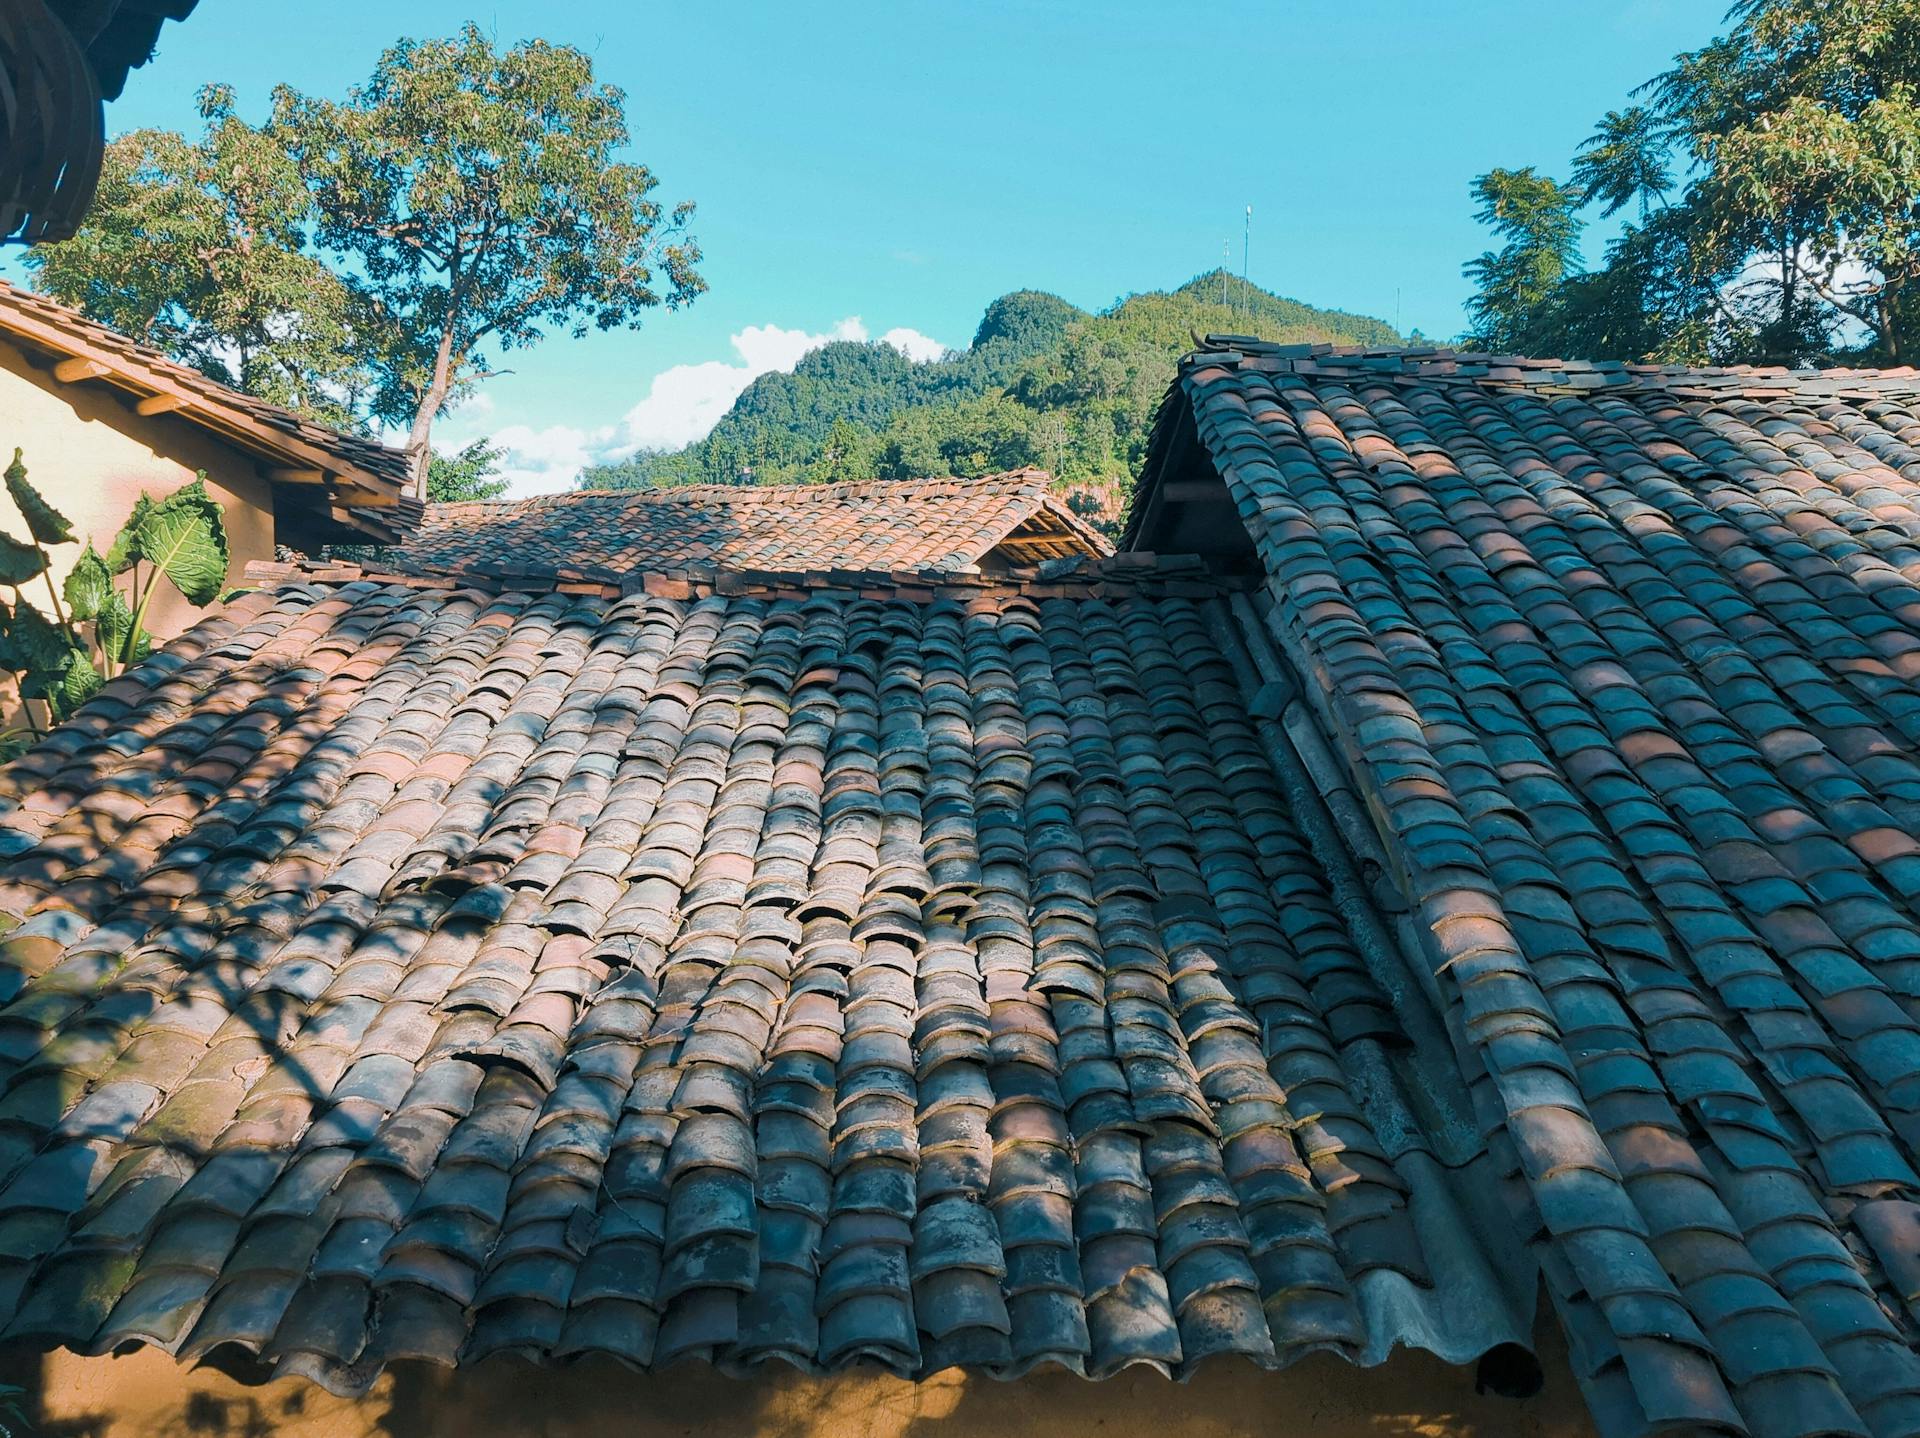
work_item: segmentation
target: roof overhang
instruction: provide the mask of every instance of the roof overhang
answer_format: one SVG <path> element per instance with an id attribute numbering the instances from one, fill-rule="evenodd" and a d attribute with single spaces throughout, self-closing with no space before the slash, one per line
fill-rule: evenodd
<path id="1" fill-rule="evenodd" d="M 62 307 L 36 296 L 33 304 L 20 303 L 19 293 L 0 286 L 0 313 L 0 338 L 15 343 L 59 385 L 83 385 L 113 392 L 133 413 L 144 418 L 173 416 L 211 434 L 255 460 L 260 477 L 273 487 L 276 516 L 313 541 L 394 543 L 417 527 L 423 507 L 396 475 L 379 472 L 316 440 L 320 428 L 252 400 L 75 314 L 73 323 L 60 323 Z"/>

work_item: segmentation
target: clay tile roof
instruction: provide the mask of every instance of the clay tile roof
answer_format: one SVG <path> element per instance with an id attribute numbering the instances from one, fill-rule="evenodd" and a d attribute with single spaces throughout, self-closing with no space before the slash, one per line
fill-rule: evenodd
<path id="1" fill-rule="evenodd" d="M 953 572 L 992 562 L 1027 564 L 1108 553 L 1111 546 L 1052 493 L 1045 471 L 1023 470 L 974 480 L 936 479 L 769 487 L 712 485 L 649 491 L 585 491 L 513 501 L 431 505 L 420 531 L 388 561 L 403 571 L 503 577 L 615 578 L 638 572 L 694 568 L 768 571 Z"/>
<path id="2" fill-rule="evenodd" d="M 119 679 L 0 777 L 0 1313 L 7 1338 L 102 1352 L 151 1343 L 189 1360 L 235 1348 L 343 1391 L 363 1390 L 389 1360 L 610 1355 L 644 1368 L 697 1356 L 739 1371 L 776 1357 L 814 1371 L 873 1364 L 914 1376 L 957 1364 L 1007 1377 L 1050 1365 L 1101 1377 L 1138 1363 L 1181 1374 L 1222 1353 L 1272 1367 L 1319 1350 L 1371 1365 L 1406 1343 L 1460 1362 L 1529 1334 L 1534 1274 L 1509 1233 L 1460 1221 L 1494 1173 L 1439 1025 L 1404 1031 L 1376 932 L 1349 927 L 1365 899 L 1309 788 L 1265 746 L 1254 714 L 1267 690 L 1231 629 L 1226 602 L 1143 583 L 1102 597 L 660 597 L 297 582 L 249 595 Z"/>
<path id="3" fill-rule="evenodd" d="M 276 504 L 305 519 L 318 537 L 389 541 L 405 536 L 418 522 L 423 506 L 406 492 L 409 474 L 406 454 L 367 438 L 335 430 L 222 384 L 54 300 L 0 281 L 0 337 L 53 364 L 55 377 L 66 383 L 102 383 L 124 392 L 126 400 L 150 414 L 173 414 L 257 458 L 275 489 Z"/>
<path id="4" fill-rule="evenodd" d="M 1508 1223 L 1532 1237 L 1601 1433 L 1887 1434 L 1920 1432 L 1920 546 L 1920 379 L 1912 372 L 1688 370 L 1417 352 L 1282 350 L 1224 341 L 1186 361 L 1155 438 L 1131 538 L 1151 548 L 1200 513 L 1235 515 L 1266 586 L 1238 611 L 1273 672 L 1305 686 L 1295 721 L 1358 845 L 1398 879 L 1464 1068 L 1507 1174 Z"/>

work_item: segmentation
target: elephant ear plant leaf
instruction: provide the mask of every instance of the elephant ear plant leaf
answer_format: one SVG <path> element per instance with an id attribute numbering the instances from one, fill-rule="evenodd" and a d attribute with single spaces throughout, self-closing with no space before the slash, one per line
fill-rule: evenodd
<path id="1" fill-rule="evenodd" d="M 29 530 L 26 542 L 0 530 L 0 585 L 12 589 L 12 605 L 0 603 L 0 669 L 13 674 L 22 712 L 20 726 L 0 732 L 0 758 L 11 756 L 86 702 L 106 681 L 151 652 L 152 640 L 146 626 L 150 607 L 164 580 L 197 608 L 220 600 L 231 556 L 219 505 L 207 492 L 203 474 L 162 499 L 140 494 L 127 520 L 102 555 L 89 539 L 60 584 L 54 582 L 48 546 L 74 542 L 71 523 L 30 484 L 18 449 L 4 474 L 5 489 Z M 23 587 L 44 576 L 49 604 L 44 611 L 28 598 Z"/>

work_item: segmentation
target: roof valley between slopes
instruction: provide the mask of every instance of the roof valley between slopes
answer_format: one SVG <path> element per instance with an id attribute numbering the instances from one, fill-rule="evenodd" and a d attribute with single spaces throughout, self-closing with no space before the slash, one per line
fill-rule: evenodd
<path id="1" fill-rule="evenodd" d="M 1920 847 L 1920 427 L 1913 374 L 1655 373 L 1465 356 L 1285 353 L 1246 347 L 1197 353 L 1182 368 L 1137 510 L 1166 525 L 1180 503 L 1209 503 L 1199 469 L 1220 476 L 1270 578 L 1261 621 L 1303 674 L 1410 897 L 1517 1223 L 1533 1233 L 1594 1414 L 1604 1433 L 1896 1434 L 1920 1431 L 1915 1295 L 1920 1292 Z M 1180 418 L 1191 415 L 1199 458 L 1180 450 Z"/>

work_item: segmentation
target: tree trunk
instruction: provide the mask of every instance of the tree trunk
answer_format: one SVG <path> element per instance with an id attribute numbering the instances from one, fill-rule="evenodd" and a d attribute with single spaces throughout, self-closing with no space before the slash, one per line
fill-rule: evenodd
<path id="1" fill-rule="evenodd" d="M 411 467 L 411 482 L 415 495 L 423 501 L 427 499 L 427 482 L 431 456 L 430 434 L 433 420 L 444 403 L 450 386 L 453 331 L 449 325 L 441 335 L 429 384 L 422 397 L 411 427 L 407 449 Z"/>

